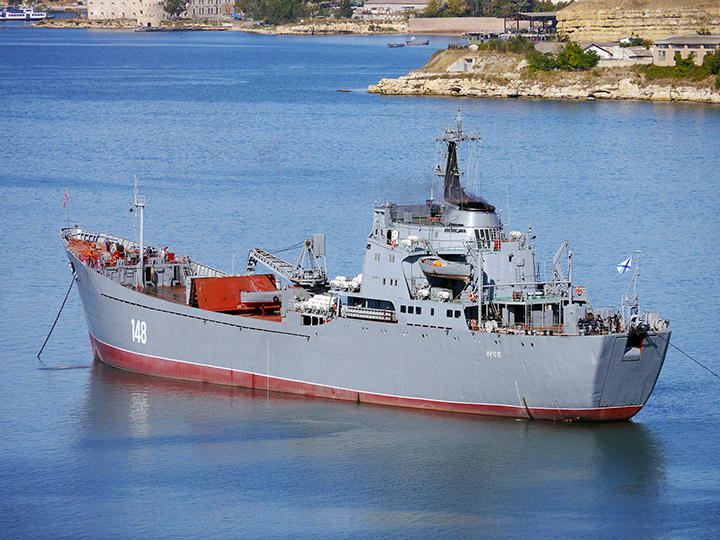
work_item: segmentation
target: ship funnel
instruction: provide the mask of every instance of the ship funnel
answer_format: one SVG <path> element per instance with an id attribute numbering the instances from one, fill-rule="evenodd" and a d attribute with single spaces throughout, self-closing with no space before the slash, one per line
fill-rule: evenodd
<path id="1" fill-rule="evenodd" d="M 463 210 L 467 210 L 483 212 L 495 212 L 495 207 L 477 195 L 467 193 L 462 186 L 460 180 L 460 175 L 457 156 L 457 142 L 453 139 L 447 140 L 448 146 L 448 153 L 444 180 L 443 197 L 446 202 L 454 205 Z"/>

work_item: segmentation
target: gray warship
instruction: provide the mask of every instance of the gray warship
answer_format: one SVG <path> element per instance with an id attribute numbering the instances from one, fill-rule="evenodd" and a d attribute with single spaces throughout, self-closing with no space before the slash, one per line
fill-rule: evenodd
<path id="1" fill-rule="evenodd" d="M 140 217 L 140 239 L 130 239 L 102 232 L 89 232 L 76 225 L 63 228 L 60 233 L 82 302 L 94 358 L 111 366 L 143 374 L 351 401 L 462 413 L 553 420 L 601 421 L 630 419 L 646 404 L 661 371 L 670 337 L 669 323 L 656 312 L 641 312 L 633 284 L 623 298 L 619 311 L 609 308 L 591 309 L 586 288 L 573 283 L 572 253 L 566 240 L 554 256 L 549 279 L 541 280 L 530 232 L 506 231 L 494 206 L 462 187 L 457 151 L 460 143 L 480 140 L 464 130 L 459 116 L 456 126 L 445 130 L 438 140 L 443 149 L 443 162 L 435 170 L 443 180 L 441 197 L 417 205 L 377 204 L 363 254 L 362 272 L 354 277 L 327 278 L 324 234 L 316 234 L 302 243 L 298 259 L 291 263 L 261 248 L 250 250 L 244 274 L 235 276 L 144 242 L 144 198 L 135 191 L 134 205 Z M 261 266 L 270 273 L 255 272 Z"/>

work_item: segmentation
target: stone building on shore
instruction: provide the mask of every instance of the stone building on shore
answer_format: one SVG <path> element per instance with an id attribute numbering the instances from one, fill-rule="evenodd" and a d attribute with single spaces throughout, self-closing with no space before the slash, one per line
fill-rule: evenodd
<path id="1" fill-rule="evenodd" d="M 88 0 L 88 20 L 114 20 L 121 19 L 137 21 L 138 25 L 154 27 L 159 26 L 162 21 L 170 18 L 163 8 L 163 0 Z M 225 16 L 229 16 L 234 10 L 234 0 L 189 0 L 184 16 L 195 19 L 219 19 Z"/>
<path id="2" fill-rule="evenodd" d="M 187 7 L 187 16 L 194 19 L 219 19 L 225 16 L 230 16 L 235 11 L 234 4 L 234 0 L 190 0 Z"/>
<path id="3" fill-rule="evenodd" d="M 93 20 L 114 20 L 118 19 L 135 20 L 142 26 L 158 26 L 162 20 L 168 18 L 168 14 L 164 10 L 162 4 L 162 0 L 88 0 L 88 19 Z"/>
<path id="4" fill-rule="evenodd" d="M 695 65 L 702 65 L 706 55 L 713 54 L 720 49 L 720 34 L 712 35 L 695 35 L 672 36 L 654 41 L 652 49 L 653 63 L 662 66 L 670 66 L 675 65 L 675 54 L 680 54 L 682 59 L 686 59 L 692 55 Z"/>

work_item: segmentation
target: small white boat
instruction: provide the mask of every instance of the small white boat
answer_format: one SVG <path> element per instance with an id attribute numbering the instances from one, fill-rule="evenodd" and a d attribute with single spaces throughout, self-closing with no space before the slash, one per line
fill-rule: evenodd
<path id="1" fill-rule="evenodd" d="M 48 16 L 46 12 L 35 12 L 32 7 L 25 7 L 21 9 L 8 7 L 0 11 L 0 20 L 7 21 L 37 21 L 46 19 Z"/>
<path id="2" fill-rule="evenodd" d="M 431 256 L 419 258 L 419 266 L 425 275 L 464 281 L 469 281 L 471 270 L 469 264 L 465 264 L 448 261 L 439 257 Z"/>

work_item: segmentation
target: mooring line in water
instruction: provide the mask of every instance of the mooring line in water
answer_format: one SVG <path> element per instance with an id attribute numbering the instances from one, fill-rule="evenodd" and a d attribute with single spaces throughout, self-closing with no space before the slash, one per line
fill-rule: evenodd
<path id="1" fill-rule="evenodd" d="M 686 353 L 678 347 L 676 346 L 668 340 L 658 334 L 656 335 L 665 341 L 681 353 L 691 360 L 710 373 L 719 379 L 720 379 L 720 375 L 719 375 L 698 361 L 690 355 Z"/>
<path id="2" fill-rule="evenodd" d="M 40 350 L 37 355 L 38 361 L 39 359 L 42 364 L 41 355 L 59 319 L 61 313 L 65 305 L 68 298 L 73 285 L 75 281 L 75 275 L 73 275 L 70 286 L 67 292 L 64 300 L 62 304 L 54 322 Z"/>
<path id="3" fill-rule="evenodd" d="M 93 366 L 88 365 L 68 366 L 60 366 L 54 367 L 46 366 L 43 362 L 44 367 L 38 369 L 41 370 L 58 370 L 81 369 L 88 369 L 92 367 Z"/>

